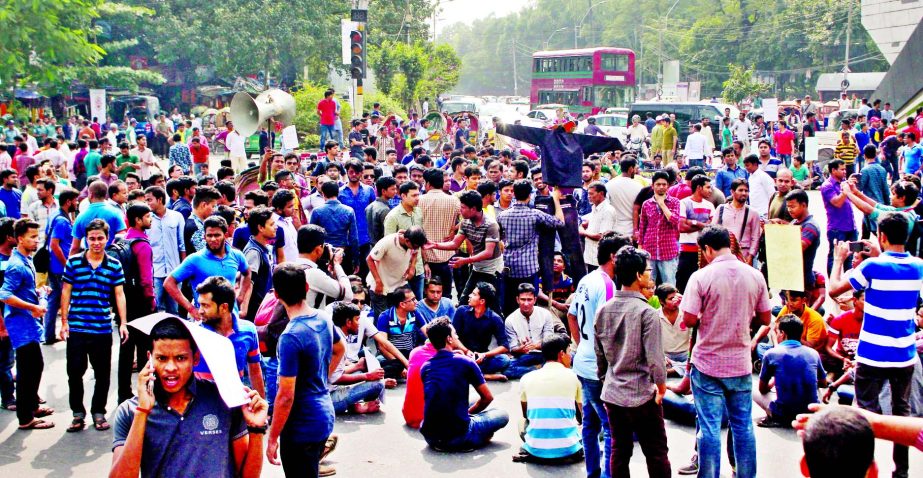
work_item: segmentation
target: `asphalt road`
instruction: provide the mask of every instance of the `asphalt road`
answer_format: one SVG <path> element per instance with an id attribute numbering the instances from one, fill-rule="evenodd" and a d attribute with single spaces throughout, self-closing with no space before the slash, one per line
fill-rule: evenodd
<path id="1" fill-rule="evenodd" d="M 404 427 L 401 412 L 404 386 L 388 391 L 382 413 L 364 416 L 347 416 L 338 418 L 334 432 L 340 437 L 338 449 L 330 456 L 329 464 L 335 465 L 341 477 L 380 476 L 384 477 L 445 475 L 462 478 L 482 478 L 520 476 L 537 477 L 584 477 L 582 465 L 558 467 L 514 463 L 510 460 L 521 444 L 518 433 L 521 411 L 518 400 L 520 390 L 518 382 L 490 385 L 496 400 L 492 406 L 506 410 L 512 418 L 511 423 L 495 435 L 492 444 L 481 450 L 465 454 L 445 454 L 429 450 L 418 431 Z M 40 393 L 58 413 L 49 418 L 57 424 L 53 430 L 18 432 L 15 413 L 0 410 L 0 477 L 98 477 L 108 473 L 111 457 L 112 431 L 98 432 L 90 428 L 76 435 L 64 432 L 71 418 L 67 403 L 68 394 L 65 367 L 65 343 L 42 348 L 46 365 Z M 792 430 L 756 428 L 758 476 L 770 478 L 788 478 L 800 476 L 798 463 L 802 453 L 800 442 Z M 687 463 L 694 447 L 694 428 L 667 421 L 669 455 L 674 471 Z M 877 441 L 876 456 L 882 476 L 888 476 L 892 468 L 890 443 Z M 636 446 L 631 468 L 635 476 L 646 476 L 646 468 L 640 448 Z M 911 476 L 923 476 L 923 455 L 911 449 Z M 281 468 L 265 463 L 263 477 L 282 477 Z M 822 220 L 819 194 L 811 192 L 811 210 Z M 110 397 L 110 416 L 115 407 L 115 362 Z M 818 253 L 817 268 L 824 268 L 826 249 L 825 244 Z M 88 372 L 86 379 L 88 405 L 93 376 Z M 732 476 L 725 461 L 722 476 Z M 764 414 L 754 405 L 754 419 Z"/>

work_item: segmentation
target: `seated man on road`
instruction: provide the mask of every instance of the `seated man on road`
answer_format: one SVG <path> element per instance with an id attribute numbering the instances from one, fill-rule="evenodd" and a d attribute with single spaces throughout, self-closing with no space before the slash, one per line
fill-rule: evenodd
<path id="1" fill-rule="evenodd" d="M 386 377 L 396 379 L 405 374 L 407 363 L 406 358 L 415 347 L 424 343 L 425 337 L 423 330 L 424 322 L 416 313 L 417 301 L 411 289 L 405 285 L 398 288 L 388 296 L 389 302 L 393 305 L 379 315 L 376 324 L 376 328 L 385 334 L 388 341 L 395 348 L 399 355 L 394 354 L 385 349 L 379 351 L 383 356 L 382 367 L 384 368 Z"/>
<path id="2" fill-rule="evenodd" d="M 818 402 L 818 386 L 826 386 L 826 374 L 817 351 L 804 345 L 801 340 L 803 325 L 801 320 L 793 315 L 784 315 L 779 319 L 778 332 L 779 344 L 766 352 L 760 373 L 759 386 L 759 394 L 754 394 L 753 401 L 768 414 L 758 422 L 758 426 L 766 428 L 788 427 L 799 413 L 807 413 L 809 404 Z M 775 393 L 772 391 L 774 382 Z"/>
<path id="3" fill-rule="evenodd" d="M 424 323 L 428 323 L 439 317 L 447 317 L 451 319 L 455 313 L 455 307 L 451 299 L 443 296 L 443 285 L 441 281 L 437 276 L 426 280 L 424 291 L 424 297 L 422 303 L 418 304 L 417 310 L 417 314 L 424 319 Z"/>
<path id="4" fill-rule="evenodd" d="M 691 331 L 684 323 L 679 314 L 679 306 L 683 297 L 672 284 L 665 283 L 656 288 L 655 293 L 661 305 L 659 312 L 662 342 L 668 369 L 673 371 L 681 377 L 685 375 L 686 366 L 689 356 L 689 347 Z"/>
<path id="5" fill-rule="evenodd" d="M 522 378 L 520 399 L 525 420 L 523 436 L 524 443 L 519 454 L 513 457 L 513 461 L 530 461 L 543 464 L 576 463 L 583 461 L 583 453 L 578 423 L 582 422 L 582 387 L 576 375 L 568 366 L 571 358 L 566 354 L 571 340 L 565 335 L 559 333 L 543 338 L 541 350 L 545 363 L 542 368 Z"/>
<path id="6" fill-rule="evenodd" d="M 405 395 L 402 409 L 402 413 L 406 425 L 410 427 L 419 429 L 423 419 L 424 413 L 424 398 L 423 385 L 421 375 L 422 366 L 431 358 L 435 355 L 437 351 L 428 339 L 425 344 L 414 349 L 410 354 Z M 439 317 L 432 322 L 443 321 L 451 323 L 449 319 L 444 317 Z"/>
<path id="7" fill-rule="evenodd" d="M 493 401 L 493 397 L 477 364 L 469 357 L 453 352 L 457 349 L 458 341 L 453 329 L 447 320 L 440 319 L 433 322 L 428 331 L 431 344 L 438 352 L 422 366 L 421 372 L 424 394 L 424 415 L 421 431 L 427 443 L 437 451 L 468 451 L 486 446 L 495 432 L 506 426 L 510 417 L 504 410 L 496 409 L 487 410 L 488 405 Z M 479 398 L 473 405 L 469 406 L 469 386 L 476 388 Z"/>
<path id="8" fill-rule="evenodd" d="M 789 290 L 784 292 L 787 299 L 786 305 L 780 311 L 775 321 L 769 326 L 761 326 L 751 342 L 751 350 L 755 351 L 759 360 L 763 357 L 766 351 L 773 347 L 772 343 L 782 343 L 777 339 L 771 343 L 758 343 L 769 334 L 771 329 L 777 329 L 779 318 L 789 315 L 794 315 L 802 321 L 803 327 L 803 332 L 800 338 L 801 343 L 815 350 L 820 354 L 826 353 L 827 333 L 827 328 L 822 316 L 813 309 L 806 305 L 807 298 L 804 292 L 800 291 Z"/>
<path id="9" fill-rule="evenodd" d="M 456 348 L 474 359 L 487 380 L 507 381 L 507 377 L 503 373 L 512 361 L 507 354 L 509 350 L 509 343 L 505 328 L 504 320 L 494 311 L 494 305 L 497 299 L 495 287 L 486 282 L 478 282 L 473 288 L 468 297 L 468 305 L 462 306 L 457 309 L 452 321 L 459 338 Z M 497 345 L 493 348 L 489 348 L 494 340 Z"/>
<path id="10" fill-rule="evenodd" d="M 554 329 L 555 317 L 545 308 L 535 307 L 536 297 L 536 291 L 532 284 L 525 283 L 519 285 L 516 298 L 519 308 L 508 316 L 505 322 L 505 328 L 510 350 L 514 358 L 503 374 L 509 379 L 517 379 L 541 367 L 545 360 L 541 351 L 543 340 L 555 334 Z"/>
<path id="11" fill-rule="evenodd" d="M 380 402 L 379 398 L 384 389 L 384 369 L 380 368 L 367 372 L 363 372 L 359 364 L 350 362 L 344 353 L 331 377 L 329 388 L 335 413 L 342 414 L 351 411 L 357 413 L 374 413 L 380 409 Z M 333 304 L 332 318 L 335 332 L 343 341 L 347 341 L 350 336 L 358 337 L 360 329 L 360 309 L 352 303 L 338 302 Z"/>

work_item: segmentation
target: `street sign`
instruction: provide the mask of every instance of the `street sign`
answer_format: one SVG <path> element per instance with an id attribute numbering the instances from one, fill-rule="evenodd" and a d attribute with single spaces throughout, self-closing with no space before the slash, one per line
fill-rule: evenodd
<path id="1" fill-rule="evenodd" d="M 368 20 L 368 10 L 358 9 L 351 9 L 351 21 L 356 22 L 366 23 Z"/>

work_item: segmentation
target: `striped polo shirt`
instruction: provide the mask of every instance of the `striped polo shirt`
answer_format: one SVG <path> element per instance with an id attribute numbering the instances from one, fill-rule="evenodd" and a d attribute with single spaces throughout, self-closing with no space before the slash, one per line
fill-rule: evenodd
<path id="1" fill-rule="evenodd" d="M 527 404 L 527 414 L 528 424 L 526 428 L 524 449 L 530 454 L 536 457 L 550 459 L 566 457 L 575 454 L 582 449 L 581 434 L 578 430 L 575 403 L 582 402 L 581 384 L 575 373 L 558 362 L 546 362 L 541 369 L 531 372 L 522 377 L 520 383 L 522 391 L 520 400 Z"/>
<path id="2" fill-rule="evenodd" d="M 68 316 L 68 321 L 71 332 L 98 334 L 111 334 L 112 326 L 110 320 L 110 314 L 112 310 L 111 299 L 113 292 L 113 287 L 125 284 L 124 274 L 120 263 L 106 254 L 99 266 L 94 269 L 86 257 L 86 252 L 69 258 L 65 267 L 63 281 L 72 286 L 71 298 Z"/>
<path id="3" fill-rule="evenodd" d="M 914 326 L 915 308 L 923 286 L 923 261 L 906 253 L 884 252 L 881 256 L 865 260 L 851 274 L 849 279 L 853 289 L 866 289 L 864 315 L 856 356 L 859 363 L 881 368 L 911 367 L 918 359 L 915 351 Z"/>

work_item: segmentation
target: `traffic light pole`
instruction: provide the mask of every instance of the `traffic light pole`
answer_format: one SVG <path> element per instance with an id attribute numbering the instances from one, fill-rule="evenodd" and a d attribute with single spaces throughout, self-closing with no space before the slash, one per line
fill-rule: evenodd
<path id="1" fill-rule="evenodd" d="M 361 118 L 363 109 L 363 81 L 367 74 L 368 65 L 367 58 L 367 40 L 368 0 L 357 0 L 354 7 L 351 11 L 351 15 L 350 20 L 357 23 L 354 31 L 350 32 L 350 67 L 351 76 L 354 81 L 354 105 L 353 118 Z"/>

